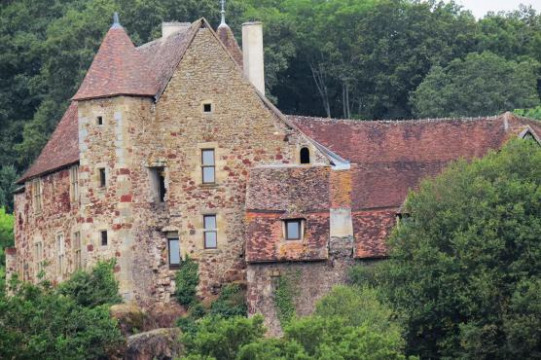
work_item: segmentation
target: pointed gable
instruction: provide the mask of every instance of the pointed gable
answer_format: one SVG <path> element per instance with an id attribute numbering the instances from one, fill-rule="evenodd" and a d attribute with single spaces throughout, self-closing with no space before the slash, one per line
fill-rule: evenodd
<path id="1" fill-rule="evenodd" d="M 123 28 L 116 23 L 107 33 L 85 77 L 83 82 L 73 100 L 82 100 L 122 95 L 145 96 L 154 96 L 158 89 L 157 83 L 144 60 L 144 58 L 137 50 L 129 37 Z"/>

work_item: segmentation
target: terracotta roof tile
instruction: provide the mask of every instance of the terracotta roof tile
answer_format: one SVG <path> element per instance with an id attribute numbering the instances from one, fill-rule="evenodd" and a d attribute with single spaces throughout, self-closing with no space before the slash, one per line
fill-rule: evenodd
<path id="1" fill-rule="evenodd" d="M 79 161 L 78 121 L 77 102 L 72 102 L 65 113 L 49 140 L 41 152 L 39 156 L 28 170 L 17 182 L 20 184 L 33 177 L 46 173 L 51 172 L 75 163 Z"/>
<path id="2" fill-rule="evenodd" d="M 306 134 L 346 159 L 352 161 L 353 180 L 352 205 L 355 210 L 377 208 L 399 207 L 406 197 L 408 190 L 416 187 L 424 177 L 437 175 L 451 161 L 461 158 L 471 158 L 484 156 L 490 149 L 499 149 L 510 136 L 517 135 L 528 125 L 538 132 L 539 122 L 520 118 L 507 114 L 498 117 L 474 119 L 414 120 L 406 121 L 362 121 L 327 119 L 293 116 L 287 117 L 293 122 Z"/>
<path id="3" fill-rule="evenodd" d="M 73 100 L 80 100 L 107 97 L 120 95 L 154 96 L 157 91 L 158 85 L 150 69 L 143 56 L 138 52 L 123 28 L 119 26 L 113 26 L 106 35 L 80 87 Z"/>

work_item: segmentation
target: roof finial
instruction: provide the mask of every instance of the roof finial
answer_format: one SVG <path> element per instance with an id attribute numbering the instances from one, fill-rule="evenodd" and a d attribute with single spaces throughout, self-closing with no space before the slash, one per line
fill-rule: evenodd
<path id="1" fill-rule="evenodd" d="M 219 25 L 226 25 L 225 16 L 225 4 L 226 0 L 220 0 L 221 4 L 221 24 Z"/>
<path id="2" fill-rule="evenodd" d="M 121 25 L 120 25 L 118 12 L 114 12 L 113 21 L 112 29 L 113 28 L 121 28 Z"/>

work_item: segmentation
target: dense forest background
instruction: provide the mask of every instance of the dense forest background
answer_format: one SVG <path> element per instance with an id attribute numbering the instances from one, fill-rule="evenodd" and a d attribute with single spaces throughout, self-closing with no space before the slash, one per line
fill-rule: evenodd
<path id="1" fill-rule="evenodd" d="M 227 21 L 238 37 L 242 23 L 249 20 L 264 21 L 267 90 L 270 97 L 284 113 L 364 119 L 400 119 L 422 117 L 473 116 L 491 115 L 518 108 L 531 108 L 539 105 L 541 46 L 541 16 L 530 8 L 522 7 L 511 13 L 491 14 L 478 20 L 455 4 L 430 1 L 396 0 L 228 0 L 227 5 Z M 78 87 L 112 21 L 112 13 L 118 10 L 122 23 L 137 46 L 160 36 L 161 21 L 192 21 L 203 16 L 217 27 L 220 15 L 219 0 L 4 0 L 0 4 L 0 203 L 10 210 L 14 180 L 30 165 L 44 145 Z"/>

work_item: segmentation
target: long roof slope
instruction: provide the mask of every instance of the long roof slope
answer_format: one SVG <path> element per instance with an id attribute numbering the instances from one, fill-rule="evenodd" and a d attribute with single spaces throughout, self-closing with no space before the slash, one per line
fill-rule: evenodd
<path id="1" fill-rule="evenodd" d="M 474 119 L 450 119 L 391 121 L 366 121 L 342 120 L 293 116 L 287 117 L 306 134 L 344 158 L 352 162 L 353 180 L 353 189 L 352 200 L 354 210 L 400 207 L 409 190 L 415 188 L 423 178 L 438 175 L 450 161 L 462 158 L 469 159 L 482 156 L 492 149 L 498 149 L 512 136 L 517 136 L 526 129 L 531 129 L 534 133 L 541 134 L 541 122 L 518 117 L 508 113 L 499 116 Z"/>

